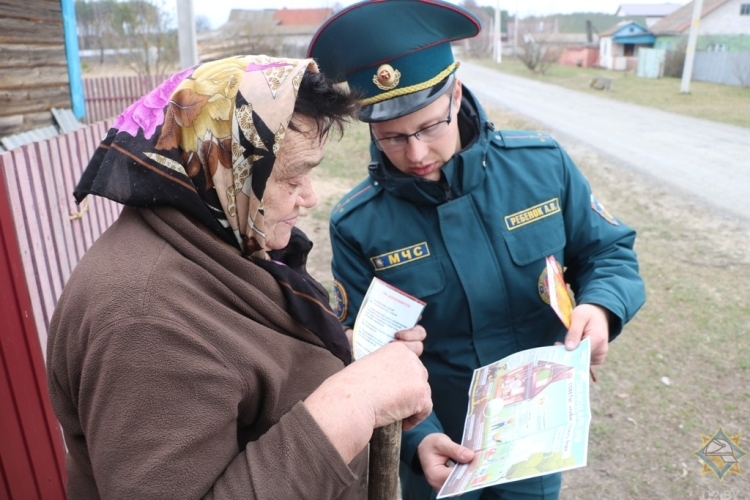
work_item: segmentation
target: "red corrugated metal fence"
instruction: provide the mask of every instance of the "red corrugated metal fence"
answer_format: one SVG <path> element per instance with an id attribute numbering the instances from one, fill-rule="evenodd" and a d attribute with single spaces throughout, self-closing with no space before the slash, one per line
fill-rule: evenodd
<path id="1" fill-rule="evenodd" d="M 91 124 L 103 120 L 114 118 L 131 104 L 163 82 L 168 77 L 164 75 L 153 75 L 149 76 L 121 76 L 99 77 L 84 77 L 84 93 L 86 113 L 85 122 Z"/>
<path id="2" fill-rule="evenodd" d="M 72 197 L 72 191 L 89 159 L 108 129 L 108 124 L 101 122 L 88 127 L 0 154 L 0 478 L 0 498 L 29 499 L 49 499 L 64 498 L 64 454 L 58 426 L 49 404 L 44 363 L 48 324 L 63 287 L 82 255 L 121 212 L 121 205 L 98 197 L 90 197 L 87 210 L 80 212 Z"/>
<path id="3" fill-rule="evenodd" d="M 103 231 L 114 222 L 121 210 L 120 205 L 98 197 L 92 197 L 81 207 L 76 206 L 72 196 L 73 189 L 89 159 L 109 128 L 104 121 L 91 126 L 46 140 L 20 147 L 0 155 L 0 166 L 5 176 L 9 200 L 15 223 L 27 283 L 33 306 L 34 318 L 42 346 L 46 346 L 46 331 L 57 299 L 74 266 Z M 87 208 L 80 218 L 70 219 L 80 208 Z"/>

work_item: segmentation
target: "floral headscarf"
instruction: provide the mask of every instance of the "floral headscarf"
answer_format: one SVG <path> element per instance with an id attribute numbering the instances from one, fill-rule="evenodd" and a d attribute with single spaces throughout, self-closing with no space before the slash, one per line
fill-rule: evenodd
<path id="1" fill-rule="evenodd" d="M 79 202 L 89 193 L 105 196 L 127 205 L 136 206 L 172 205 L 193 215 L 224 239 L 254 255 L 264 257 L 263 193 L 293 112 L 298 89 L 305 71 L 318 72 L 313 60 L 278 59 L 265 56 L 241 56 L 210 62 L 177 73 L 124 111 L 116 120 L 83 176 L 74 194 Z M 122 167 L 128 169 L 129 189 L 124 187 Z M 195 194 L 201 198 L 205 206 L 195 202 Z M 162 178 L 162 182 L 155 182 L 155 174 Z"/>
<path id="2" fill-rule="evenodd" d="M 351 358 L 346 337 L 329 305 L 327 292 L 305 272 L 304 267 L 306 255 L 312 245 L 300 231 L 294 230 L 289 247 L 273 254 L 273 262 L 266 256 L 263 194 L 294 110 L 297 94 L 305 71 L 318 72 L 313 60 L 282 59 L 265 56 L 239 56 L 206 63 L 177 73 L 125 110 L 116 120 L 92 158 L 73 194 L 78 202 L 91 193 L 134 207 L 172 206 L 194 217 L 226 242 L 244 251 L 281 283 L 293 317 L 320 337 L 331 352 L 348 364 Z M 284 261 L 289 265 L 279 264 L 274 260 Z"/>

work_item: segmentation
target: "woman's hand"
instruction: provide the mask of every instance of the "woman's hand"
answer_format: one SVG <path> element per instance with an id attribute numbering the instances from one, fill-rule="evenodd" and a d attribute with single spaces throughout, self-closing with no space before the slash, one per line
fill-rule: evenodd
<path id="1" fill-rule="evenodd" d="M 405 430 L 412 428 L 427 417 L 432 409 L 431 393 L 427 378 L 427 371 L 415 353 L 403 342 L 392 342 L 357 361 L 325 380 L 303 403 L 342 456 L 347 462 L 363 449 L 371 437 L 374 428 L 401 421 Z"/>

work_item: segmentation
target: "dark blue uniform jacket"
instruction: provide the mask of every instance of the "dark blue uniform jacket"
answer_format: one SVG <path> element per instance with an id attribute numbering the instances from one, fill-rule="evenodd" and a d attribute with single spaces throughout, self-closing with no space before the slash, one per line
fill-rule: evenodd
<path id="1" fill-rule="evenodd" d="M 368 177 L 333 208 L 330 228 L 333 251 L 336 310 L 343 324 L 351 326 L 372 278 L 377 277 L 427 302 L 421 322 L 427 332 L 422 359 L 428 370 L 434 405 L 433 415 L 414 429 L 403 434 L 402 459 L 412 464 L 417 444 L 430 432 L 444 432 L 460 443 L 468 404 L 468 393 L 473 370 L 518 351 L 562 341 L 566 330 L 549 305 L 543 277 L 546 256 L 553 255 L 565 270 L 565 277 L 574 292 L 576 302 L 598 304 L 610 310 L 610 341 L 645 302 L 645 293 L 633 247 L 636 232 L 611 216 L 592 195 L 589 184 L 570 158 L 548 134 L 534 132 L 494 130 L 474 96 L 465 88 L 459 119 L 463 148 L 443 169 L 443 182 L 434 182 L 403 175 L 373 146 Z"/>

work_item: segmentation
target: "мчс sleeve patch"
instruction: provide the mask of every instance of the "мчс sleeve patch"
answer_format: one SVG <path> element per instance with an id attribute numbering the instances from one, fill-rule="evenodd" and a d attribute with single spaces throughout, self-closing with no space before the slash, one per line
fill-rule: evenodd
<path id="1" fill-rule="evenodd" d="M 591 206 L 593 210 L 609 223 L 616 226 L 620 225 L 619 223 L 611 213 L 597 200 L 593 194 L 591 194 Z"/>
<path id="2" fill-rule="evenodd" d="M 333 301 L 332 308 L 340 323 L 341 322 L 345 321 L 348 313 L 348 297 L 345 289 L 342 283 L 337 280 L 334 280 L 333 291 Z"/>

